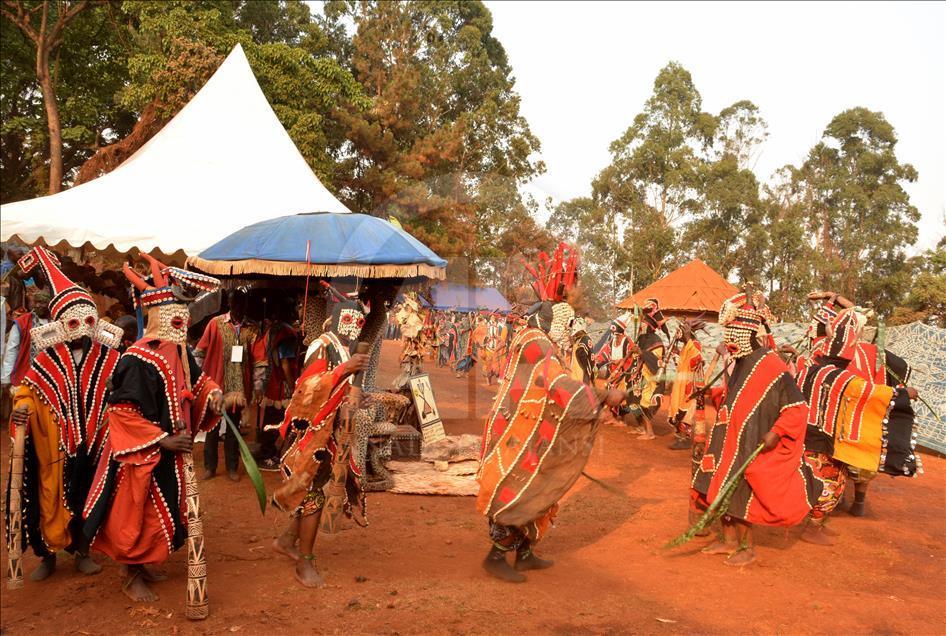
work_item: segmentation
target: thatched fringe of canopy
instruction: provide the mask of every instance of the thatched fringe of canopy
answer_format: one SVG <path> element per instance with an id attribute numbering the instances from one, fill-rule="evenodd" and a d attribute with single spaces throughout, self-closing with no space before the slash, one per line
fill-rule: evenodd
<path id="1" fill-rule="evenodd" d="M 381 265 L 359 264 L 334 264 L 289 262 L 252 259 L 229 261 L 209 260 L 194 256 L 187 259 L 187 265 L 211 275 L 233 276 L 257 274 L 262 275 L 291 276 L 342 277 L 349 276 L 363 278 L 417 278 L 422 277 L 434 280 L 444 280 L 447 269 L 426 264 L 385 264 Z"/>

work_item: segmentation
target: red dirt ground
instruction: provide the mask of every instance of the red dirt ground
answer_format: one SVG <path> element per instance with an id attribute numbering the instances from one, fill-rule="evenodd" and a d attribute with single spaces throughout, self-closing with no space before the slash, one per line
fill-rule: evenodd
<path id="1" fill-rule="evenodd" d="M 798 542 L 799 529 L 757 531 L 759 562 L 740 571 L 698 551 L 704 539 L 667 553 L 660 546 L 685 528 L 689 465 L 688 453 L 668 451 L 666 436 L 648 443 L 615 426 L 602 429 L 587 472 L 613 484 L 626 494 L 620 497 L 582 479 L 565 499 L 555 528 L 541 546 L 541 555 L 557 560 L 553 569 L 532 574 L 525 585 L 507 585 L 488 578 L 479 567 L 488 546 L 485 520 L 475 512 L 473 497 L 432 497 L 378 494 L 369 497 L 369 529 L 350 528 L 332 538 L 319 537 L 319 565 L 330 585 L 319 591 L 304 590 L 292 579 L 289 561 L 272 555 L 268 547 L 283 519 L 271 510 L 261 519 L 249 480 L 235 484 L 219 478 L 201 485 L 212 616 L 197 624 L 183 618 L 186 551 L 175 553 L 168 565 L 169 580 L 154 586 L 161 599 L 154 604 L 134 606 L 120 593 L 118 566 L 99 555 L 105 571 L 90 579 L 76 574 L 65 558 L 55 576 L 43 583 L 26 582 L 23 590 L 2 593 L 2 631 L 9 634 L 240 633 L 420 633 L 667 634 L 690 633 L 790 634 L 811 633 L 946 634 L 946 459 L 924 455 L 925 474 L 914 480 L 878 477 L 870 488 L 867 517 L 857 519 L 839 510 L 833 525 L 842 534 L 832 549 Z M 479 380 L 458 380 L 428 364 L 448 433 L 478 432 L 493 393 Z M 386 342 L 382 378 L 395 376 L 396 343 Z M 24 561 L 27 573 L 37 564 L 31 553 Z M 10 444 L 4 439 L 2 460 L 6 466 Z M 279 477 L 265 473 L 270 489 Z"/>

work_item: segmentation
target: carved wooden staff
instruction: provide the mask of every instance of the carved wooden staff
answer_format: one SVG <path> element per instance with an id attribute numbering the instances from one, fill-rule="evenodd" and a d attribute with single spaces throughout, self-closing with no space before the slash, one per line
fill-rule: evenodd
<path id="1" fill-rule="evenodd" d="M 25 424 L 15 424 L 13 447 L 11 457 L 11 470 L 10 493 L 8 501 L 9 518 L 8 537 L 8 577 L 7 586 L 9 590 L 23 588 L 22 553 L 22 521 L 21 494 L 23 478 L 24 451 L 25 445 Z"/>
<path id="2" fill-rule="evenodd" d="M 188 534 L 187 542 L 188 562 L 187 594 L 185 608 L 185 616 L 191 620 L 205 620 L 209 614 L 209 603 L 206 584 L 206 561 L 204 551 L 204 540 L 201 516 L 199 494 L 193 461 L 192 452 L 182 453 L 185 482 L 185 489 L 187 510 Z M 179 353 L 183 368 L 186 390 L 191 393 L 192 387 L 188 354 L 184 345 L 179 345 Z M 192 433 L 185 426 L 183 421 L 179 421 L 176 428 L 180 432 Z"/>
<path id="3" fill-rule="evenodd" d="M 209 602 L 206 585 L 206 576 L 207 570 L 204 549 L 204 540 L 200 510 L 200 501 L 192 454 L 188 452 L 182 454 L 185 481 L 187 512 L 187 556 L 188 570 L 185 615 L 189 620 L 205 620 L 209 614 Z"/>

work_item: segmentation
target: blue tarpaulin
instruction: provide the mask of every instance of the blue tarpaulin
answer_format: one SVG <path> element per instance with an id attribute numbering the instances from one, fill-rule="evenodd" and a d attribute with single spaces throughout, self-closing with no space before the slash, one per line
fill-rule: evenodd
<path id="1" fill-rule="evenodd" d="M 431 288 L 430 295 L 433 301 L 433 308 L 440 310 L 456 309 L 460 311 L 474 311 L 480 309 L 487 309 L 492 311 L 507 312 L 511 309 L 511 305 L 496 288 L 477 288 L 458 284 L 442 282 Z"/>
<path id="2" fill-rule="evenodd" d="M 279 217 L 248 226 L 226 237 L 190 260 L 197 268 L 212 274 L 268 273 L 288 275 L 314 274 L 319 275 L 404 276 L 425 276 L 442 279 L 446 262 L 425 245 L 403 230 L 383 219 L 362 214 L 312 213 Z"/>

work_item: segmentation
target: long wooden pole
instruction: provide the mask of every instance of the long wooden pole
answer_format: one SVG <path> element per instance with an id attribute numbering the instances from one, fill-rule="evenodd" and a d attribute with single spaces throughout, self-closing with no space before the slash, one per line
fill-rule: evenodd
<path id="1" fill-rule="evenodd" d="M 187 556 L 188 570 L 185 615 L 189 620 L 205 620 L 209 615 L 209 603 L 206 584 L 207 572 L 199 495 L 192 454 L 188 452 L 182 453 L 185 481 L 187 513 Z"/>
<path id="2" fill-rule="evenodd" d="M 192 453 L 182 453 L 185 482 L 187 525 L 188 535 L 186 544 L 188 565 L 187 592 L 185 607 L 185 615 L 190 620 L 205 620 L 209 615 L 209 600 L 207 592 L 207 573 L 199 494 Z M 192 390 L 188 353 L 182 344 L 179 348 L 185 379 L 185 384 L 188 391 Z M 178 430 L 189 432 L 180 421 Z"/>
<path id="3" fill-rule="evenodd" d="M 8 501 L 9 518 L 8 537 L 8 577 L 7 586 L 9 590 L 23 588 L 22 553 L 22 521 L 21 494 L 23 478 L 24 451 L 25 447 L 25 424 L 15 424 L 13 447 L 11 457 L 11 470 L 10 493 Z"/>

